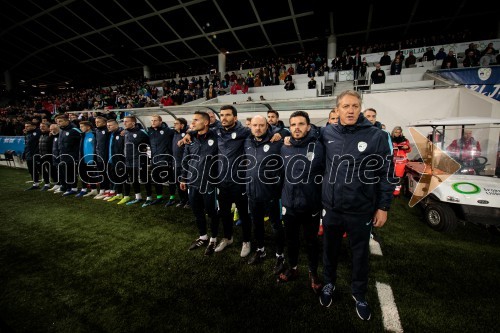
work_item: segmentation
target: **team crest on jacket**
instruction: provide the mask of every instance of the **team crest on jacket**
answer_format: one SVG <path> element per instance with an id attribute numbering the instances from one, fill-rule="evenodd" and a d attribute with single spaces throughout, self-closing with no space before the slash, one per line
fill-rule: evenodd
<path id="1" fill-rule="evenodd" d="M 234 132 L 231 134 L 231 138 L 234 139 L 236 138 L 236 132 Z"/>
<path id="2" fill-rule="evenodd" d="M 314 152 L 309 152 L 306 154 L 306 158 L 310 161 L 311 161 L 313 160 L 315 156 Z"/>
<path id="3" fill-rule="evenodd" d="M 118 134 L 115 138 L 116 140 L 120 140 L 118 139 L 120 138 Z"/>
<path id="4" fill-rule="evenodd" d="M 103 136 L 105 134 L 105 130 L 102 130 L 101 134 L 102 132 Z"/>
<path id="5" fill-rule="evenodd" d="M 208 139 L 208 145 L 211 146 L 214 144 L 214 140 L 210 139 L 209 141 Z"/>
<path id="6" fill-rule="evenodd" d="M 282 208 L 282 215 L 286 215 L 286 208 L 284 205 Z"/>
<path id="7" fill-rule="evenodd" d="M 90 138 L 88 140 L 89 142 L 93 142 L 91 141 L 94 139 Z"/>
<path id="8" fill-rule="evenodd" d="M 69 132 L 66 132 L 66 136 L 69 136 Z"/>
<path id="9" fill-rule="evenodd" d="M 360 142 L 358 142 L 358 150 L 361 152 L 365 151 L 367 147 L 367 143 L 362 141 Z"/>
<path id="10" fill-rule="evenodd" d="M 35 132 L 34 131 L 33 136 L 36 136 L 38 134 Z"/>
<path id="11" fill-rule="evenodd" d="M 58 138 L 55 138 L 54 141 L 58 141 Z"/>
<path id="12" fill-rule="evenodd" d="M 181 133 L 181 137 L 184 137 L 186 134 L 185 133 Z"/>
<path id="13" fill-rule="evenodd" d="M 136 138 L 137 136 L 137 134 L 133 134 L 133 137 Z"/>
<path id="14" fill-rule="evenodd" d="M 266 146 L 265 144 L 263 148 L 264 152 L 268 152 L 270 148 L 270 147 L 267 143 Z"/>
<path id="15" fill-rule="evenodd" d="M 164 133 L 163 129 L 162 131 L 161 129 L 160 134 L 163 135 Z"/>

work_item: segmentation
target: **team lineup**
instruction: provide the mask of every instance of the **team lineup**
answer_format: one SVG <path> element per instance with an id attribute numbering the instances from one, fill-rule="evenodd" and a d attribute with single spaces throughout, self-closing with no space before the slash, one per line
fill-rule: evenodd
<path id="1" fill-rule="evenodd" d="M 167 127 L 159 115 L 151 115 L 151 127 L 143 129 L 134 116 L 125 116 L 122 130 L 116 120 L 97 116 L 94 130 L 90 122 L 82 121 L 77 129 L 64 114 L 56 118 L 57 126 L 50 127 L 52 146 L 50 153 L 46 147 L 37 151 L 34 142 L 39 129 L 27 128 L 27 148 L 32 157 L 27 159 L 35 188 L 39 186 L 37 170 L 41 171 L 45 185 L 42 190 L 51 190 L 64 196 L 91 196 L 124 205 L 140 204 L 144 207 L 159 204 L 190 208 L 195 216 L 198 235 L 187 249 L 205 248 L 204 255 L 209 256 L 220 252 L 235 242 L 233 212 L 236 207 L 241 225 L 241 255 L 251 265 L 257 265 L 267 257 L 269 251 L 265 246 L 265 219 L 269 219 L 273 232 L 272 250 L 275 254 L 274 273 L 279 284 L 293 281 L 299 274 L 300 231 L 304 236 L 310 285 L 324 307 L 330 307 L 335 290 L 340 248 L 343 236 L 347 234 L 352 255 L 352 273 L 351 290 L 357 315 L 364 320 L 372 318 L 367 299 L 369 244 L 372 227 L 381 227 L 385 224 L 398 178 L 394 176 L 392 144 L 388 133 L 374 126 L 361 112 L 361 97 L 356 91 L 347 90 L 339 95 L 333 114 L 337 123 L 332 122 L 321 128 L 311 124 L 307 111 L 296 111 L 289 116 L 289 129 L 259 114 L 247 120 L 248 126 L 243 126 L 238 120 L 236 108 L 232 105 L 221 106 L 220 121 L 212 121 L 210 113 L 195 111 L 189 130 L 185 118 L 175 119 L 174 128 Z M 323 273 L 319 274 L 320 247 L 318 233 L 321 219 L 323 230 Z M 164 196 L 163 186 L 170 188 L 168 201 Z M 146 200 L 140 193 L 143 185 L 146 192 Z M 56 185 L 49 189 L 50 177 Z M 46 171 L 44 164 L 53 165 Z M 78 191 L 78 177 L 82 185 Z"/>

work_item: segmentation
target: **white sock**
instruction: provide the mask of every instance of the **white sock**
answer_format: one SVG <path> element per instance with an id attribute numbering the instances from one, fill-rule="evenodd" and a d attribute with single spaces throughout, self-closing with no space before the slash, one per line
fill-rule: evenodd
<path id="1" fill-rule="evenodd" d="M 258 251 L 264 252 L 265 251 L 265 247 L 261 247 L 263 248 L 257 248 L 257 252 Z"/>
<path id="2" fill-rule="evenodd" d="M 152 200 L 152 196 L 147 196 L 147 199 L 145 200 L 151 201 Z"/>
<path id="3" fill-rule="evenodd" d="M 78 190 L 78 188 L 72 188 L 71 191 L 77 192 Z"/>
<path id="4" fill-rule="evenodd" d="M 278 258 L 282 257 L 283 259 L 284 255 L 285 254 L 280 254 L 276 253 L 276 257 Z"/>
<path id="5" fill-rule="evenodd" d="M 216 243 L 217 242 L 217 238 L 215 237 L 216 238 L 212 237 L 210 239 L 210 243 Z"/>
<path id="6" fill-rule="evenodd" d="M 39 186 L 39 183 L 38 182 L 34 182 L 33 185 L 34 186 Z"/>
<path id="7" fill-rule="evenodd" d="M 135 198 L 138 199 L 142 199 L 142 197 L 140 193 L 136 193 L 138 194 L 135 194 Z"/>
<path id="8" fill-rule="evenodd" d="M 100 189 L 99 194 L 103 194 L 106 192 L 103 190 L 101 190 Z"/>
<path id="9" fill-rule="evenodd" d="M 208 238 L 207 234 L 203 235 L 198 238 L 202 240 L 207 240 Z"/>
<path id="10" fill-rule="evenodd" d="M 81 191 L 82 192 L 87 192 L 87 189 L 86 188 L 82 188 Z"/>
<path id="11" fill-rule="evenodd" d="M 108 193 L 113 194 L 117 193 L 113 190 L 112 190 Z"/>

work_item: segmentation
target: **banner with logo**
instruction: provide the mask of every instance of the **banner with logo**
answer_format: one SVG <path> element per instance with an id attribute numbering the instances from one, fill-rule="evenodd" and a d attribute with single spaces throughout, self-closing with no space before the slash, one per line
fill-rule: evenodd
<path id="1" fill-rule="evenodd" d="M 0 153 L 4 154 L 3 153 L 8 150 L 12 150 L 16 151 L 17 155 L 20 156 L 24 153 L 25 140 L 24 136 L 0 136 Z"/>
<path id="2" fill-rule="evenodd" d="M 500 66 L 492 66 L 490 67 L 480 67 L 464 68 L 448 70 L 440 70 L 439 75 L 463 85 L 467 88 L 480 93 L 488 97 L 490 97 L 500 101 Z"/>

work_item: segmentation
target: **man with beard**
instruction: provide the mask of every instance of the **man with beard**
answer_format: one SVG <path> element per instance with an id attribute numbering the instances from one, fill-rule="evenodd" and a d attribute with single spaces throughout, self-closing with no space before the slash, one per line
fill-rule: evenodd
<path id="1" fill-rule="evenodd" d="M 318 129 L 312 129 L 308 113 L 300 110 L 291 114 L 289 122 L 291 135 L 290 145 L 283 145 L 281 153 L 285 166 L 284 174 L 285 178 L 281 195 L 283 219 L 286 235 L 289 263 L 289 268 L 278 276 L 278 282 L 287 282 L 298 278 L 298 268 L 300 229 L 303 228 L 303 233 L 306 246 L 310 284 L 315 294 L 321 290 L 322 286 L 317 273 L 319 257 L 319 243 L 317 235 L 320 221 L 321 201 L 321 181 L 324 170 L 324 146 L 318 139 L 319 135 Z"/>
<path id="2" fill-rule="evenodd" d="M 246 190 L 249 201 L 249 207 L 254 229 L 254 234 L 256 241 L 256 250 L 247 263 L 253 265 L 261 263 L 266 257 L 264 242 L 265 235 L 264 218 L 267 212 L 271 222 L 275 239 L 277 264 L 284 262 L 284 249 L 285 235 L 280 213 L 280 200 L 282 180 L 281 177 L 281 169 L 283 165 L 283 160 L 279 154 L 284 140 L 271 142 L 273 134 L 266 118 L 260 115 L 252 117 L 251 128 L 252 135 L 245 140 L 245 153 L 249 163 L 246 167 Z M 282 264 L 274 266 L 274 273 L 279 274 L 283 268 Z M 250 247 L 249 241 L 247 246 Z"/>

